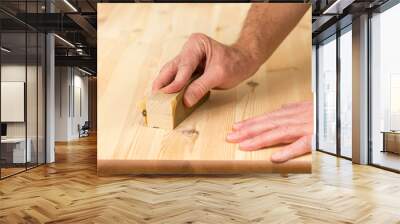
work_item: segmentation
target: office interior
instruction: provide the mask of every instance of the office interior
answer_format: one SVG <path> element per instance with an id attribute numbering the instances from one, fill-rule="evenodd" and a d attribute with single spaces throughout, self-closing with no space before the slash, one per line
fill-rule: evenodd
<path id="1" fill-rule="evenodd" d="M 398 100 L 400 80 L 400 68 L 397 62 L 396 55 L 400 48 L 396 40 L 400 37 L 400 33 L 394 28 L 400 19 L 400 6 L 396 1 L 361 2 L 355 1 L 350 4 L 343 1 L 336 1 L 332 9 L 345 8 L 340 16 L 330 15 L 329 10 L 324 17 L 314 18 L 313 27 L 313 77 L 315 81 L 316 117 L 316 143 L 315 148 L 320 151 L 361 164 L 365 164 L 378 167 L 396 172 L 400 172 L 400 101 Z M 329 26 L 322 24 L 323 20 L 328 20 L 329 16 L 331 22 L 327 22 Z M 356 146 L 351 145 L 356 141 Z M 319 1 L 319 7 L 323 7 Z M 354 139 L 353 134 L 358 135 Z M 353 127 L 353 122 L 357 123 Z"/>
<path id="2" fill-rule="evenodd" d="M 77 201 L 89 203 L 83 210 L 62 210 L 72 216 L 89 211 L 97 214 L 95 206 L 104 198 L 107 203 L 119 208 L 124 206 L 120 199 L 111 200 L 107 192 L 120 189 L 132 190 L 132 196 L 175 192 L 169 180 L 153 178 L 136 180 L 132 177 L 113 179 L 101 178 L 96 175 L 97 90 L 96 77 L 97 70 L 96 57 L 96 3 L 107 2 L 162 2 L 166 1 L 36 0 L 1 0 L 0 5 L 0 43 L 1 49 L 0 64 L 1 98 L 0 192 L 15 183 L 36 186 L 43 186 L 39 182 L 59 184 L 55 180 L 64 182 L 52 192 L 52 201 L 61 201 L 65 194 L 72 198 L 89 191 L 87 198 L 81 198 Z M 293 186 L 293 180 L 310 184 L 303 189 L 312 191 L 311 182 L 317 184 L 316 192 L 326 187 L 328 193 L 320 194 L 316 203 L 330 203 L 331 199 L 323 200 L 319 199 L 344 193 L 341 198 L 356 199 L 347 212 L 337 213 L 340 209 L 335 207 L 327 211 L 310 212 L 306 209 L 296 215 L 305 214 L 304 221 L 315 215 L 319 221 L 331 220 L 350 223 L 355 222 L 361 223 L 369 218 L 385 223 L 395 223 L 399 220 L 397 203 L 386 199 L 389 194 L 397 195 L 398 184 L 395 180 L 400 172 L 400 67 L 398 59 L 400 33 L 397 28 L 400 20 L 400 2 L 396 0 L 297 0 L 289 2 L 311 3 L 313 15 L 312 24 L 313 86 L 315 109 L 315 135 L 313 147 L 313 170 L 316 174 L 292 177 L 284 175 L 272 178 L 264 177 L 244 178 L 243 183 L 249 181 L 255 187 L 265 184 L 278 185 L 283 189 Z M 211 191 L 211 187 L 225 186 L 222 180 L 213 186 L 218 179 L 205 177 L 200 181 L 185 184 L 183 179 L 173 180 L 181 184 L 177 191 L 199 183 L 206 183 L 199 198 L 217 194 L 211 201 L 219 201 L 222 195 Z M 28 194 L 20 187 L 14 191 L 19 193 L 19 198 L 29 198 L 41 188 L 34 188 Z M 365 206 L 364 210 L 376 215 L 367 216 L 361 211 L 350 215 L 352 209 Z M 306 204 L 312 201 L 309 195 L 295 205 Z M 116 214 L 130 217 L 126 212 L 110 209 Z M 29 217 L 43 217 L 36 214 L 29 213 Z M 384 209 L 372 210 L 387 203 Z M 281 201 L 291 196 L 278 196 Z M 143 222 L 151 221 L 150 217 L 144 217 Z M 357 201 L 360 195 L 370 195 Z M 56 204 L 54 211 L 64 205 Z M 99 200 L 92 199 L 103 193 Z M 139 207 L 147 208 L 141 201 Z M 163 186 L 172 188 L 160 190 Z M 11 212 L 6 207 L 2 211 Z M 124 202 L 137 202 L 132 199 Z"/>
<path id="3" fill-rule="evenodd" d="M 96 131 L 96 27 L 95 2 L 85 2 L 75 6 L 66 1 L 6 0 L 0 2 L 1 76 L 1 134 L 0 157 L 0 178 L 3 179 L 41 165 L 55 162 L 55 143 L 73 141 L 88 135 L 89 132 L 95 135 Z M 76 7 L 88 14 L 79 13 Z"/>

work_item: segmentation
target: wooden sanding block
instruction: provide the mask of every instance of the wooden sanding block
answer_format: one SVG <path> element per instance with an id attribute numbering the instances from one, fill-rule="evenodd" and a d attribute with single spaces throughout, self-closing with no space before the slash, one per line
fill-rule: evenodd
<path id="1" fill-rule="evenodd" d="M 187 87 L 197 76 L 192 78 L 184 88 L 180 91 L 176 93 L 167 94 L 160 92 L 157 93 L 140 102 L 138 106 L 141 111 L 144 118 L 145 124 L 150 127 L 157 128 L 161 128 L 167 130 L 172 130 L 177 126 L 197 108 L 207 100 L 210 96 L 210 92 L 209 92 L 199 100 L 200 101 L 191 107 L 186 107 L 183 102 L 183 96 L 185 91 Z"/>

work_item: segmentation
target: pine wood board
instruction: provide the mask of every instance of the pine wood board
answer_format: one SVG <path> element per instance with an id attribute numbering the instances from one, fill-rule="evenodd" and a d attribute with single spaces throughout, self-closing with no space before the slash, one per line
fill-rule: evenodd
<path id="1" fill-rule="evenodd" d="M 161 128 L 165 130 L 172 130 L 188 117 L 188 116 L 205 102 L 207 101 L 210 95 L 210 91 L 207 92 L 196 104 L 191 107 L 185 107 L 183 100 L 186 88 L 200 75 L 194 75 L 189 81 L 181 90 L 175 93 L 168 93 L 159 92 L 152 94 L 141 102 L 139 108 L 142 112 L 143 117 L 145 124 L 149 127 L 157 128 Z"/>
<path id="2" fill-rule="evenodd" d="M 212 91 L 210 99 L 194 112 L 172 131 L 150 128 L 144 125 L 140 111 L 136 108 L 136 104 L 150 92 L 152 82 L 163 65 L 177 54 L 191 33 L 202 32 L 226 44 L 233 43 L 238 36 L 250 4 L 98 4 L 98 150 L 97 155 L 98 175 L 124 174 L 193 173 L 198 174 L 264 172 L 311 172 L 311 155 L 303 156 L 282 164 L 270 163 L 270 154 L 280 147 L 274 147 L 252 152 L 239 151 L 238 145 L 227 143 L 225 137 L 234 122 L 259 115 L 279 108 L 282 104 L 312 99 L 311 86 L 311 14 L 310 10 L 269 59 L 254 76 L 237 87 L 226 91 Z"/>

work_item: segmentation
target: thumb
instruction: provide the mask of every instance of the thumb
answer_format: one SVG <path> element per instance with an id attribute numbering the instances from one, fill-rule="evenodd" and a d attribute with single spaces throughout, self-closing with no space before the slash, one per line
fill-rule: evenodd
<path id="1" fill-rule="evenodd" d="M 186 107 L 191 107 L 197 103 L 204 95 L 213 88 L 213 83 L 211 79 L 207 76 L 204 74 L 192 82 L 187 88 L 184 94 L 183 100 Z"/>

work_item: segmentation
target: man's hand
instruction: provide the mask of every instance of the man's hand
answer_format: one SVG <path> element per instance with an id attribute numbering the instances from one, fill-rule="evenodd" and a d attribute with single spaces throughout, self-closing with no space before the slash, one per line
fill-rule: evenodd
<path id="1" fill-rule="evenodd" d="M 291 159 L 311 152 L 311 144 L 313 132 L 313 106 L 312 102 L 302 102 L 282 106 L 279 110 L 233 124 L 233 131 L 227 135 L 227 141 L 234 143 L 238 143 L 241 150 L 251 151 L 260 149 L 266 147 L 283 144 L 288 144 L 279 149 L 281 150 L 271 155 L 271 162 L 284 162 Z"/>
<path id="2" fill-rule="evenodd" d="M 157 78 L 154 80 L 152 88 L 153 92 L 160 90 L 165 93 L 172 93 L 180 91 L 187 83 L 196 69 L 202 70 L 203 74 L 196 80 L 190 84 L 184 94 L 184 104 L 189 107 L 194 105 L 199 100 L 211 89 L 228 89 L 237 85 L 242 81 L 254 74 L 257 70 L 259 66 L 253 58 L 251 54 L 245 50 L 239 47 L 225 45 L 218 42 L 203 34 L 192 34 L 189 39 L 185 44 L 179 54 L 162 68 Z"/>
<path id="3" fill-rule="evenodd" d="M 271 56 L 274 51 L 295 26 L 310 6 L 307 4 L 258 4 L 254 3 L 250 8 L 239 37 L 231 47 L 218 42 L 203 34 L 192 34 L 179 54 L 162 68 L 158 77 L 154 80 L 152 90 L 155 92 L 160 90 L 165 93 L 171 93 L 180 91 L 187 83 L 190 79 L 192 75 L 197 69 L 204 71 L 201 76 L 190 84 L 184 94 L 184 102 L 186 106 L 192 106 L 200 99 L 211 89 L 215 88 L 220 89 L 226 89 L 234 87 L 242 81 L 254 74 L 263 63 Z"/>

